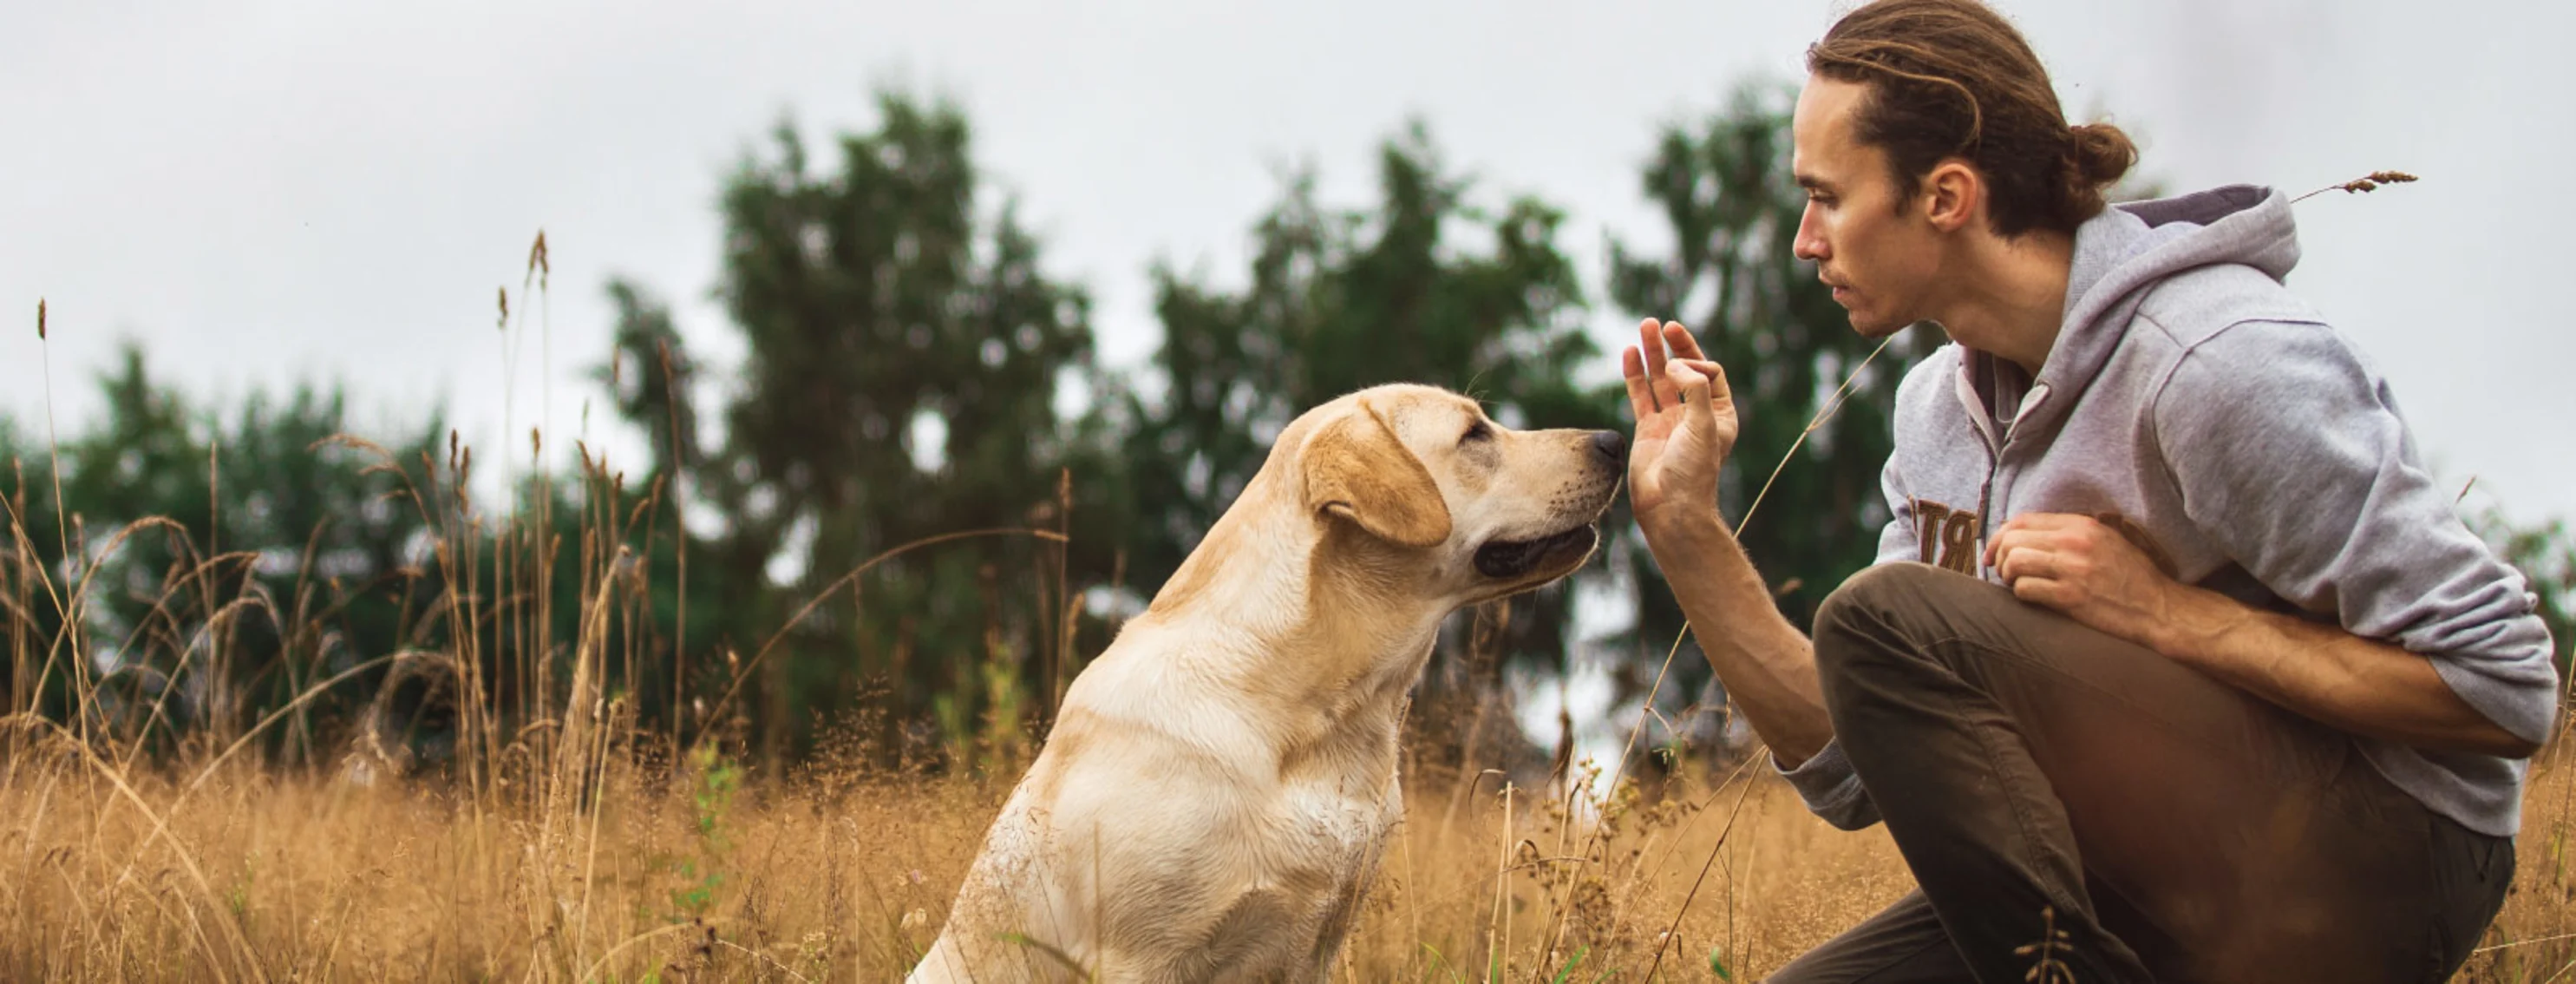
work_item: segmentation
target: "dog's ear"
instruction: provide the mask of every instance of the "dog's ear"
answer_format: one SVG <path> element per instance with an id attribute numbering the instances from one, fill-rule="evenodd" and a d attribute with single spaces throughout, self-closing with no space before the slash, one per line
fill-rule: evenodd
<path id="1" fill-rule="evenodd" d="M 1330 421 L 1307 441 L 1302 456 L 1307 507 L 1354 522 L 1371 535 L 1402 546 L 1420 548 L 1435 546 L 1449 538 L 1452 522 L 1444 500 L 1430 472 L 1401 441 L 1379 414 L 1364 402 L 1356 410 Z"/>

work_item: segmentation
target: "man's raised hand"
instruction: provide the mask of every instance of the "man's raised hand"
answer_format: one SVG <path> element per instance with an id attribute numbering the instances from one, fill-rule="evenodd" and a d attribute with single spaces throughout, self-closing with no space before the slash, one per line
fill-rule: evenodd
<path id="1" fill-rule="evenodd" d="M 1738 422 L 1723 368 L 1707 359 L 1684 325 L 1647 319 L 1640 324 L 1640 344 L 1623 350 L 1622 371 L 1637 423 L 1630 451 L 1630 498 L 1640 525 L 1653 525 L 1698 506 L 1714 511 L 1717 473 L 1738 435 Z"/>

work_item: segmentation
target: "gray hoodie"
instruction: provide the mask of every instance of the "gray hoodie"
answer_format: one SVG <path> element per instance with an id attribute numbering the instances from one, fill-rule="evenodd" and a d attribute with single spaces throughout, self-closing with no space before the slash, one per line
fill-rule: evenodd
<path id="1" fill-rule="evenodd" d="M 2551 729 L 2558 687 L 2549 638 L 2524 579 L 2467 529 L 2421 462 L 2387 386 L 2365 357 L 2281 284 L 2299 256 L 2289 202 L 2272 189 L 2236 186 L 2108 209 L 2077 230 L 2062 332 L 2035 379 L 2007 361 L 1947 344 L 1909 372 L 1898 393 L 1894 449 L 1882 479 L 1893 517 L 1883 533 L 1877 562 L 1920 561 L 1998 581 L 1980 558 L 1986 534 L 2014 515 L 2035 512 L 2095 514 L 2138 541 L 2169 574 L 2252 605 L 2301 615 L 2423 654 L 2462 700 L 2512 734 L 2539 743 Z M 2358 746 L 2379 771 L 2430 808 L 2480 833 L 2510 837 L 2518 828 L 2525 761 L 2420 749 L 2363 737 Z M 1874 824 L 1878 815 L 1837 744 L 1785 774 L 1817 815 L 1846 830 Z"/>

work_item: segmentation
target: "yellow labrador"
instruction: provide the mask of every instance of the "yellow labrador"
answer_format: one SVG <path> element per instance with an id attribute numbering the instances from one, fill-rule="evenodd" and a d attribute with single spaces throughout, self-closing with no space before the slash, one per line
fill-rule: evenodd
<path id="1" fill-rule="evenodd" d="M 1354 393 L 1300 415 L 1277 439 L 1263 467 L 1143 613 L 1072 684 L 1046 745 L 991 827 L 937 941 L 909 979 L 916 982 L 1323 980 L 1336 957 L 1402 809 L 1397 772 L 1400 720 L 1444 617 L 1463 606 L 1530 590 L 1576 570 L 1596 547 L 1595 522 L 1611 501 L 1623 471 L 1626 441 L 1620 432 L 1512 431 L 1490 421 L 1473 401 L 1430 386 L 1390 385 Z"/>

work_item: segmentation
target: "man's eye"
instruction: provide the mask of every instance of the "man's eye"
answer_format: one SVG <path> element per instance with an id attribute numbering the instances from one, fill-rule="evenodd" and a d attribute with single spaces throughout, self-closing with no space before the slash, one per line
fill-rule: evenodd
<path id="1" fill-rule="evenodd" d="M 1471 425 L 1460 440 L 1461 444 L 1482 440 L 1490 440 L 1493 436 L 1493 432 L 1490 426 L 1485 422 L 1480 420 Z"/>

